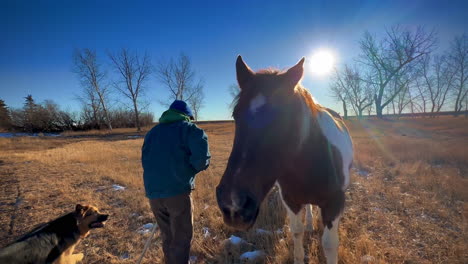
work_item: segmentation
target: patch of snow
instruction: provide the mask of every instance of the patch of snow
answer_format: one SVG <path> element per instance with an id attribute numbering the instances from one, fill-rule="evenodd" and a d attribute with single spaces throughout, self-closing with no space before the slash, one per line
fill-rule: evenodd
<path id="1" fill-rule="evenodd" d="M 202 229 L 202 233 L 205 239 L 206 238 L 207 238 L 211 235 L 208 227 L 203 227 Z"/>
<path id="2" fill-rule="evenodd" d="M 96 192 L 102 192 L 108 188 L 104 186 L 99 186 L 96 190 Z"/>
<path id="3" fill-rule="evenodd" d="M 12 133 L 0 133 L 0 137 L 3 138 L 10 138 L 14 137 L 14 134 Z"/>
<path id="4" fill-rule="evenodd" d="M 144 235 L 144 234 L 148 234 L 152 231 L 151 230 L 154 226 L 154 224 L 152 223 L 148 223 L 146 224 L 145 224 L 140 228 L 137 230 L 138 233 Z"/>
<path id="5" fill-rule="evenodd" d="M 127 136 L 128 139 L 132 139 L 141 138 L 144 136 L 138 135 L 130 135 L 132 136 Z"/>
<path id="6" fill-rule="evenodd" d="M 269 235 L 273 234 L 273 232 L 263 229 L 259 229 L 261 228 L 255 230 L 256 234 L 261 235 Z"/>
<path id="7" fill-rule="evenodd" d="M 141 229 L 143 230 L 139 230 L 137 231 L 138 233 L 143 235 L 146 234 L 150 233 L 150 230 L 146 229 Z"/>
<path id="8" fill-rule="evenodd" d="M 374 257 L 369 255 L 366 255 L 362 257 L 361 260 L 362 263 L 373 263 L 375 262 L 375 258 Z"/>
<path id="9" fill-rule="evenodd" d="M 243 253 L 240 257 L 241 260 L 254 260 L 259 258 L 263 258 L 265 255 L 265 253 L 263 251 L 259 250 L 253 250 L 255 251 L 251 251 Z"/>
<path id="10" fill-rule="evenodd" d="M 196 263 L 197 259 L 197 256 L 190 256 L 189 260 L 189 264 L 193 264 Z"/>
<path id="11" fill-rule="evenodd" d="M 284 232 L 282 228 L 280 228 L 274 232 L 277 234 L 283 234 Z"/>
<path id="12" fill-rule="evenodd" d="M 113 184 L 112 187 L 115 191 L 122 191 L 126 189 L 124 186 L 116 185 L 118 184 Z"/>
<path id="13" fill-rule="evenodd" d="M 130 257 L 128 252 L 124 252 L 121 256 L 120 259 L 129 259 L 129 257 Z"/>
<path id="14" fill-rule="evenodd" d="M 356 172 L 359 176 L 366 177 L 370 176 L 370 174 L 371 174 L 369 170 L 365 169 L 363 169 L 353 168 L 352 170 Z"/>
<path id="15" fill-rule="evenodd" d="M 236 245 L 237 245 L 243 242 L 244 240 L 242 238 L 232 235 L 230 235 L 232 236 L 228 239 L 231 244 Z"/>
<path id="16" fill-rule="evenodd" d="M 358 173 L 360 176 L 366 177 L 370 175 L 370 172 L 369 172 L 365 170 L 359 170 Z"/>
<path id="17" fill-rule="evenodd" d="M 436 221 L 436 219 L 428 215 L 427 216 L 424 212 L 422 213 L 421 213 L 420 217 L 424 219 L 427 219 L 432 221 Z"/>
<path id="18" fill-rule="evenodd" d="M 0 133 L 0 138 L 4 138 L 23 137 L 39 137 L 39 135 L 49 137 L 57 137 L 61 136 L 61 134 L 55 133 L 17 133 Z"/>
<path id="19" fill-rule="evenodd" d="M 55 133 L 44 133 L 43 135 L 47 137 L 59 137 L 63 135 L 56 133 Z"/>

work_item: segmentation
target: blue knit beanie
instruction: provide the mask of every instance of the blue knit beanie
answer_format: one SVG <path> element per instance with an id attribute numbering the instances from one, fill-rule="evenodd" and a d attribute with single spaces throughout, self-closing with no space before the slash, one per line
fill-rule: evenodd
<path id="1" fill-rule="evenodd" d="M 187 103 L 181 100 L 176 100 L 170 105 L 170 109 L 173 109 L 183 113 L 190 117 L 192 119 L 193 119 L 193 115 L 192 111 L 188 105 L 187 104 Z"/>

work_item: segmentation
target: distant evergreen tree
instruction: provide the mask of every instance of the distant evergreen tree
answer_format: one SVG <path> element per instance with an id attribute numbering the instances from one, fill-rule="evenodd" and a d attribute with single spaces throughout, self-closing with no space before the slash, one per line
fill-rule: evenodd
<path id="1" fill-rule="evenodd" d="M 11 129 L 12 124 L 11 119 L 11 118 L 8 107 L 7 106 L 4 101 L 0 99 L 0 128 L 3 129 Z"/>
<path id="2" fill-rule="evenodd" d="M 35 132 L 38 128 L 38 121 L 37 117 L 38 111 L 39 106 L 36 104 L 32 96 L 33 95 L 26 95 L 28 96 L 24 97 L 25 101 L 23 109 L 23 127 L 25 131 L 30 132 Z"/>

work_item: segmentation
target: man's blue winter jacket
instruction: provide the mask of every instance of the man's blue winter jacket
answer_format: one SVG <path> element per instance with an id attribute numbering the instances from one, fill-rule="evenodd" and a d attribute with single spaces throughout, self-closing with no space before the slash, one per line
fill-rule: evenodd
<path id="1" fill-rule="evenodd" d="M 189 121 L 189 117 L 182 113 L 171 109 L 162 114 L 160 119 L 160 123 L 154 127 L 146 134 L 142 150 L 142 163 L 144 172 L 143 176 L 146 195 L 150 199 L 170 197 L 191 191 L 194 187 L 194 179 L 196 174 L 209 166 L 211 156 L 210 155 L 207 137 L 204 131 Z"/>

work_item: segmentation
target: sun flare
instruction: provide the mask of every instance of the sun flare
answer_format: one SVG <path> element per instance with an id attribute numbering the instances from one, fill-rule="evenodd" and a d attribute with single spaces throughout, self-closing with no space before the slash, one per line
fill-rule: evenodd
<path id="1" fill-rule="evenodd" d="M 335 63 L 335 58 L 334 54 L 330 51 L 329 50 L 321 49 L 313 53 L 310 60 L 310 70 L 313 74 L 321 76 L 325 75 L 331 72 Z"/>

